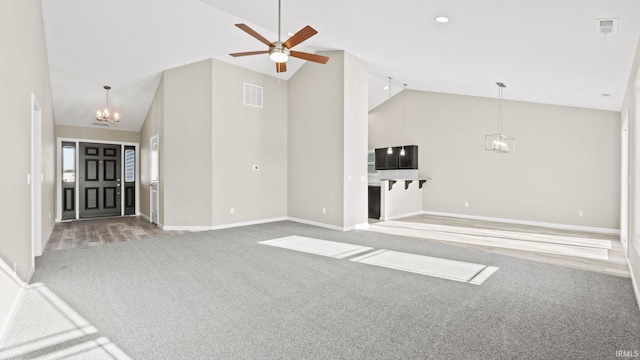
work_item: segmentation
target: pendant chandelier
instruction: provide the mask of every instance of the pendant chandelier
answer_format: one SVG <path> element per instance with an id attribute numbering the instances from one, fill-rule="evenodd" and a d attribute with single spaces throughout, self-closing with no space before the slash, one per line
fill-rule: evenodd
<path id="1" fill-rule="evenodd" d="M 510 153 L 515 151 L 515 139 L 512 137 L 503 134 L 502 129 L 502 111 L 503 89 L 507 87 L 504 83 L 498 82 L 495 84 L 498 86 L 499 110 L 499 134 L 490 134 L 485 136 L 485 151 L 491 151 L 501 153 Z"/>
<path id="2" fill-rule="evenodd" d="M 104 88 L 106 91 L 106 105 L 102 110 L 98 110 L 96 114 L 96 118 L 98 121 L 109 122 L 119 122 L 120 118 L 118 112 L 111 113 L 111 111 L 109 108 L 109 91 L 111 87 L 105 84 Z"/>
<path id="3" fill-rule="evenodd" d="M 401 135 L 404 136 L 404 130 L 406 118 L 406 92 L 403 97 L 403 114 L 402 118 Z M 399 155 L 401 156 L 405 156 L 406 154 L 406 150 L 405 152 L 404 144 L 401 149 Z M 407 90 L 407 83 L 403 84 L 404 88 L 404 90 Z"/>

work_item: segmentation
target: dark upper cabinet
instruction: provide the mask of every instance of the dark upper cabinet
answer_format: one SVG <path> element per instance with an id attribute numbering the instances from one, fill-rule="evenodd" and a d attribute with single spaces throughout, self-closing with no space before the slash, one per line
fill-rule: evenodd
<path id="1" fill-rule="evenodd" d="M 378 149 L 375 149 L 375 170 L 381 170 L 398 169 L 398 152 L 395 148 L 392 154 L 387 154 L 387 148 L 382 148 Z"/>
<path id="2" fill-rule="evenodd" d="M 418 169 L 418 146 L 414 145 L 404 147 L 405 151 L 405 155 L 403 156 L 398 155 L 398 169 Z M 399 147 L 397 151 L 399 155 L 401 147 Z M 396 151 L 394 148 L 394 152 Z"/>
<path id="3" fill-rule="evenodd" d="M 400 156 L 401 147 L 393 147 L 393 154 L 387 154 L 387 148 L 383 148 L 375 149 L 375 169 L 378 170 L 411 169 L 418 169 L 418 146 L 414 145 L 404 146 L 405 150 L 405 156 Z"/>

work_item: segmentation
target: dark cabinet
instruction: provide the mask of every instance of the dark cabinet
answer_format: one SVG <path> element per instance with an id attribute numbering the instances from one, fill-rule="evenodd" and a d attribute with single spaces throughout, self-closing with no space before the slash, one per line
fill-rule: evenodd
<path id="1" fill-rule="evenodd" d="M 388 154 L 387 152 L 388 148 L 383 148 L 375 149 L 375 169 L 378 170 L 412 169 L 418 169 L 418 145 L 408 145 L 404 146 L 405 152 L 405 156 L 400 156 L 401 146 L 393 147 L 393 154 Z"/>
<path id="2" fill-rule="evenodd" d="M 418 169 L 418 146 L 414 145 L 404 146 L 405 152 L 405 156 L 398 156 L 399 160 L 398 169 Z M 401 146 L 396 150 L 400 153 Z M 395 148 L 394 151 L 395 153 Z"/>
<path id="3" fill-rule="evenodd" d="M 394 149 L 392 154 L 387 154 L 387 148 L 381 148 L 379 149 L 375 149 L 375 170 L 381 170 L 398 169 L 398 152 Z"/>
<path id="4" fill-rule="evenodd" d="M 368 218 L 378 219 L 380 218 L 381 198 L 381 186 L 368 186 Z"/>

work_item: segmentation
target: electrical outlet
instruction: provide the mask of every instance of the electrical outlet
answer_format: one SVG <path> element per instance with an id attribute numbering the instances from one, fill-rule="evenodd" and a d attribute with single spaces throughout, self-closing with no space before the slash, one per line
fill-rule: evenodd
<path id="1" fill-rule="evenodd" d="M 326 214 L 326 208 L 322 208 L 322 213 L 325 214 Z"/>
<path id="2" fill-rule="evenodd" d="M 582 210 L 579 210 L 578 214 L 581 218 L 584 214 Z"/>
<path id="3" fill-rule="evenodd" d="M 30 185 L 31 183 L 31 175 L 29 172 L 27 175 L 27 185 Z"/>
<path id="4" fill-rule="evenodd" d="M 360 177 L 360 181 L 362 182 L 366 182 L 367 180 L 367 176 L 363 175 Z"/>
<path id="5" fill-rule="evenodd" d="M 464 207 L 467 208 L 469 207 L 469 203 L 468 202 L 464 202 Z"/>
<path id="6" fill-rule="evenodd" d="M 235 209 L 233 208 L 234 207 L 230 208 L 230 214 L 234 214 L 235 213 Z"/>
<path id="7" fill-rule="evenodd" d="M 350 181 L 351 183 L 352 178 L 351 175 L 348 175 L 347 179 L 349 183 Z"/>

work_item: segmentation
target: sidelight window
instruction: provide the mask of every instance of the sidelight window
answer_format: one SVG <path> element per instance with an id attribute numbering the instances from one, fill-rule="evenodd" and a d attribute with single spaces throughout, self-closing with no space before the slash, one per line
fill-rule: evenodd
<path id="1" fill-rule="evenodd" d="M 62 147 L 63 167 L 63 174 L 62 178 L 63 183 L 71 183 L 75 182 L 75 145 L 65 145 Z"/>
<path id="2" fill-rule="evenodd" d="M 125 152 L 125 182 L 134 182 L 135 180 L 135 150 L 131 149 L 126 149 Z"/>

